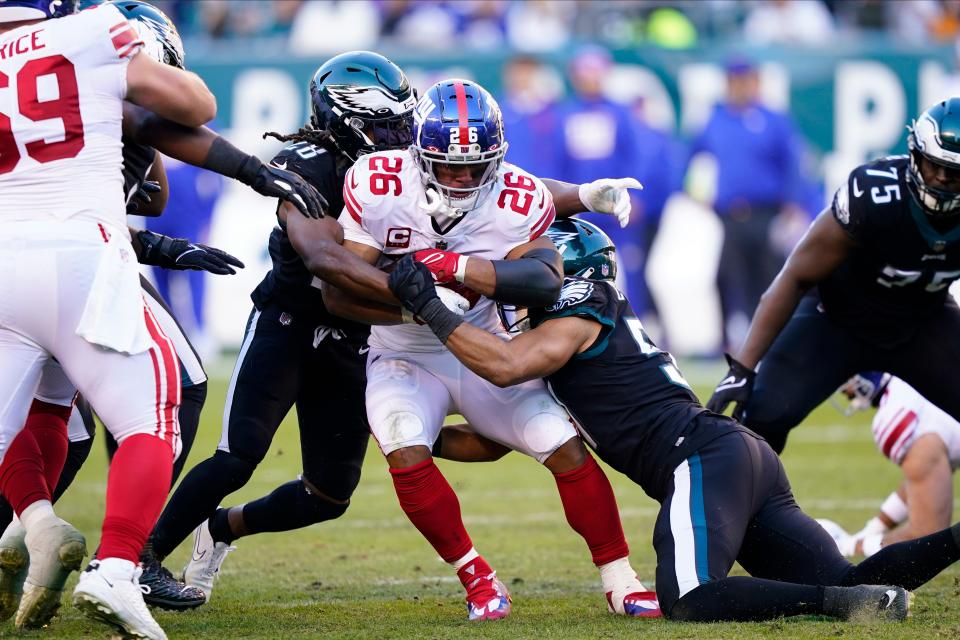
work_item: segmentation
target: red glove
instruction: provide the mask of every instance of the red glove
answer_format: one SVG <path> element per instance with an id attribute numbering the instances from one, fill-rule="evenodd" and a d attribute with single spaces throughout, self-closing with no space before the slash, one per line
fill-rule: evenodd
<path id="1" fill-rule="evenodd" d="M 465 274 L 468 257 L 454 252 L 438 249 L 428 249 L 415 252 L 414 259 L 426 265 L 431 272 L 436 283 L 443 284 L 454 282 L 462 282 Z"/>

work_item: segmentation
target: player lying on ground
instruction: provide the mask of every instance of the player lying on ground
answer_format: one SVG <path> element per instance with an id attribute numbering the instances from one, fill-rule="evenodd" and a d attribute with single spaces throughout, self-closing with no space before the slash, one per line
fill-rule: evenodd
<path id="1" fill-rule="evenodd" d="M 884 371 L 900 377 L 955 419 L 960 418 L 960 394 L 956 393 L 960 358 L 960 310 L 948 295 L 948 288 L 960 274 L 960 98 L 952 98 L 926 109 L 912 124 L 908 137 L 909 155 L 883 158 L 856 168 L 835 194 L 832 205 L 817 217 L 761 300 L 744 344 L 735 359 L 728 355 L 730 370 L 717 387 L 707 406 L 720 413 L 731 402 L 736 404 L 734 416 L 766 439 L 777 452 L 784 448 L 789 431 L 851 376 L 863 371 Z"/>
<path id="2" fill-rule="evenodd" d="M 657 556 L 656 586 L 663 614 L 679 621 L 759 620 L 798 614 L 822 614 L 845 619 L 869 612 L 883 619 L 902 619 L 908 614 L 909 590 L 921 585 L 960 558 L 960 524 L 915 541 L 890 545 L 857 566 L 844 560 L 824 530 L 798 508 L 778 457 L 764 441 L 730 418 L 708 412 L 699 403 L 669 354 L 658 349 L 647 337 L 624 296 L 611 284 L 615 273 L 614 247 L 607 237 L 592 224 L 573 220 L 554 224 L 554 236 L 563 255 L 566 277 L 559 298 L 547 307 L 528 310 L 531 329 L 508 341 L 470 324 L 440 301 L 433 280 L 444 283 L 452 274 L 438 274 L 409 257 L 402 260 L 389 277 L 390 288 L 410 312 L 421 318 L 466 367 L 500 387 L 543 377 L 577 423 L 581 433 L 603 460 L 635 481 L 662 506 L 652 536 Z M 752 577 L 726 575 L 736 560 Z"/>
<path id="3" fill-rule="evenodd" d="M 928 401 L 903 381 L 887 374 L 874 373 L 855 377 L 845 388 L 855 394 L 850 406 L 878 406 L 872 425 L 874 439 L 881 453 L 901 467 L 903 483 L 885 499 L 877 515 L 869 520 L 861 531 L 849 535 L 837 524 L 828 520 L 819 521 L 835 539 L 842 554 L 849 557 L 863 555 L 869 557 L 887 545 L 924 536 L 950 525 L 953 511 L 953 473 L 960 463 L 960 423 Z"/>

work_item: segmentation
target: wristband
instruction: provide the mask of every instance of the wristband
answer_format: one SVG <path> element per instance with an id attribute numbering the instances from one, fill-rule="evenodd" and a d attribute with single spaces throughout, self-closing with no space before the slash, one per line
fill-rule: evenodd
<path id="1" fill-rule="evenodd" d="M 908 505 L 903 500 L 897 492 L 893 492 L 885 499 L 879 510 L 893 522 L 898 524 L 906 521 L 909 515 Z"/>
<path id="2" fill-rule="evenodd" d="M 455 271 L 453 275 L 456 281 L 463 284 L 466 274 L 466 269 L 469 256 L 461 256 L 461 259 L 457 261 L 457 266 Z"/>
<path id="3" fill-rule="evenodd" d="M 211 145 L 203 164 L 203 168 L 210 170 L 230 178 L 234 178 L 248 185 L 253 182 L 262 163 L 259 159 L 240 150 L 219 135 Z"/>

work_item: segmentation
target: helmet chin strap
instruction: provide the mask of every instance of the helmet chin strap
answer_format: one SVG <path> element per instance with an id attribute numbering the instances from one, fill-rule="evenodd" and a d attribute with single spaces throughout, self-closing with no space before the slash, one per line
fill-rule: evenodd
<path id="1" fill-rule="evenodd" d="M 450 218 L 458 218 L 463 216 L 465 212 L 461 209 L 450 207 L 434 186 L 428 185 L 425 189 L 426 202 L 419 205 L 420 209 L 432 217 L 438 219 L 445 217 Z"/>

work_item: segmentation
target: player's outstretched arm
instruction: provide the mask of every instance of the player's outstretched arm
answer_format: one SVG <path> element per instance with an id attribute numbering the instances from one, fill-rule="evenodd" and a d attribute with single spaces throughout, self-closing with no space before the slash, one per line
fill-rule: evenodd
<path id="1" fill-rule="evenodd" d="M 952 472 L 948 452 L 942 439 L 937 434 L 927 434 L 918 438 L 911 446 L 901 463 L 906 487 L 909 518 L 904 524 L 883 536 L 883 546 L 906 540 L 914 539 L 940 530 L 950 526 L 953 506 L 953 491 Z"/>
<path id="2" fill-rule="evenodd" d="M 202 270 L 218 275 L 231 275 L 236 273 L 235 268 L 244 268 L 244 264 L 237 258 L 217 248 L 201 244 L 195 244 L 186 239 L 174 238 L 147 230 L 138 230 L 130 228 L 132 245 L 140 263 L 173 270 Z"/>
<path id="3" fill-rule="evenodd" d="M 127 67 L 127 100 L 152 111 L 161 116 L 187 126 L 199 126 L 215 118 L 217 106 L 215 98 L 201 78 L 196 74 L 158 62 L 142 51 L 133 57 Z"/>
<path id="4" fill-rule="evenodd" d="M 315 188 L 294 172 L 266 164 L 253 155 L 245 153 L 215 132 L 204 126 L 184 126 L 130 103 L 124 103 L 124 133 L 140 144 L 152 147 L 166 155 L 186 163 L 210 170 L 248 185 L 256 192 L 267 197 L 275 197 L 290 203 L 305 216 L 316 218 L 322 217 L 329 206 Z"/>
<path id="5" fill-rule="evenodd" d="M 631 202 L 628 189 L 643 189 L 642 184 L 634 178 L 604 178 L 579 185 L 548 179 L 540 179 L 551 193 L 558 218 L 567 218 L 585 211 L 612 215 L 616 216 L 622 229 L 629 224 L 631 209 Z"/>
<path id="6" fill-rule="evenodd" d="M 410 311 L 422 319 L 461 362 L 477 374 L 498 386 L 504 387 L 533 379 L 541 378 L 559 369 L 575 354 L 594 341 L 600 329 L 600 324 L 582 318 L 570 317 L 547 321 L 537 328 L 508 341 L 466 323 L 439 300 L 430 270 L 420 262 L 405 257 L 388 277 L 390 289 Z"/>
<path id="7" fill-rule="evenodd" d="M 708 409 L 720 413 L 732 402 L 737 404 L 733 415 L 738 418 L 738 413 L 751 394 L 755 368 L 792 315 L 804 294 L 812 287 L 824 279 L 841 264 L 854 246 L 854 242 L 834 217 L 832 207 L 820 213 L 788 258 L 783 268 L 763 295 L 752 320 L 744 344 L 736 358 L 727 356 L 731 369 L 716 388 L 707 405 Z"/>
<path id="8" fill-rule="evenodd" d="M 534 240 L 517 246 L 509 252 L 504 260 L 490 260 L 437 249 L 429 249 L 416 252 L 415 259 L 428 267 L 437 282 L 443 284 L 455 281 L 461 282 L 474 291 L 496 301 L 528 307 L 548 306 L 558 298 L 563 279 L 562 260 L 553 243 L 548 237 L 542 236 Z"/>
<path id="9" fill-rule="evenodd" d="M 834 218 L 833 210 L 829 208 L 820 213 L 788 258 L 783 268 L 763 295 L 750 327 L 743 347 L 736 358 L 747 367 L 754 369 L 794 312 L 800 300 L 809 289 L 823 280 L 845 260 L 855 243 Z"/>

